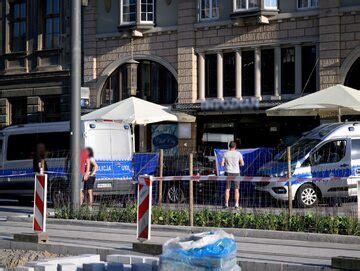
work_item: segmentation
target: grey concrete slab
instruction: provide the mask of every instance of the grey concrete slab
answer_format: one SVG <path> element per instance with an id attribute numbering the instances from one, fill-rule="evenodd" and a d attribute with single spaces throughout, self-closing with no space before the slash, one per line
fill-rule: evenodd
<path id="1" fill-rule="evenodd" d="M 0 240 L 0 248 L 6 246 L 13 248 L 32 249 L 40 249 L 63 254 L 74 255 L 87 253 L 94 254 L 100 254 L 102 260 L 106 260 L 106 256 L 110 254 L 134 254 L 131 248 L 132 242 L 136 241 L 136 227 L 131 224 L 126 224 L 112 223 L 107 223 L 103 228 L 100 223 L 76 223 L 70 220 L 68 224 L 63 221 L 51 220 L 47 227 L 50 238 L 49 244 L 37 244 L 37 247 L 32 247 L 28 244 L 21 244 L 7 240 Z M 277 265 L 323 266 L 328 267 L 331 262 L 331 257 L 347 256 L 356 257 L 360 257 L 360 245 L 355 242 L 348 244 L 341 242 L 334 242 L 338 239 L 326 239 L 317 238 L 313 241 L 309 238 L 303 238 L 306 240 L 297 240 L 281 238 L 281 239 L 266 237 L 267 238 L 235 235 L 235 239 L 238 247 L 237 256 L 239 260 L 247 262 L 266 263 L 271 263 Z M 31 229 L 31 224 L 29 220 L 16 219 L 8 221 L 0 221 L 0 235 L 9 238 L 16 232 L 23 232 Z M 185 235 L 190 227 L 180 227 L 179 232 L 175 231 L 176 227 L 153 227 L 152 235 L 153 237 L 152 242 L 160 244 L 179 235 Z M 322 242 L 318 240 L 327 240 Z"/>

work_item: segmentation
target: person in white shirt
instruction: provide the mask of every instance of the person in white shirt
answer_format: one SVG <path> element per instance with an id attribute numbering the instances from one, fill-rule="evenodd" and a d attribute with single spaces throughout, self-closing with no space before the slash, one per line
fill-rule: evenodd
<path id="1" fill-rule="evenodd" d="M 229 145 L 229 150 L 224 154 L 221 165 L 226 168 L 225 169 L 225 175 L 228 176 L 240 176 L 240 166 L 244 166 L 244 162 L 242 154 L 236 150 L 236 144 L 233 140 Z M 225 198 L 225 203 L 224 208 L 228 208 L 229 207 L 229 203 L 231 183 L 234 183 L 234 185 L 235 209 L 239 208 L 239 193 L 240 181 L 227 181 L 226 185 Z"/>

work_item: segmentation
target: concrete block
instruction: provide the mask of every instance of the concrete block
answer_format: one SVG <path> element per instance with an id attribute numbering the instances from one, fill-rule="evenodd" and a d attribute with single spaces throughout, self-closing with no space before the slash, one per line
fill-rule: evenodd
<path id="1" fill-rule="evenodd" d="M 144 257 L 138 256 L 131 256 L 131 264 L 142 263 L 144 263 Z"/>
<path id="2" fill-rule="evenodd" d="M 109 271 L 124 271 L 124 264 L 121 263 L 111 262 L 112 263 L 108 263 L 107 266 L 106 270 Z"/>
<path id="3" fill-rule="evenodd" d="M 157 261 L 158 262 L 154 261 L 152 264 L 152 271 L 158 271 L 159 269 L 159 262 Z"/>
<path id="4" fill-rule="evenodd" d="M 131 259 L 130 255 L 122 255 L 114 254 L 112 255 L 108 255 L 107 258 L 107 262 L 110 263 L 118 263 L 127 264 L 131 264 Z"/>
<path id="5" fill-rule="evenodd" d="M 16 269 L 16 271 L 34 271 L 34 268 L 33 267 L 23 266 L 18 266 Z"/>
<path id="6" fill-rule="evenodd" d="M 22 233 L 20 234 L 14 234 L 14 241 L 21 242 L 39 243 L 46 242 L 48 241 L 49 237 L 47 233 Z"/>
<path id="7" fill-rule="evenodd" d="M 333 257 L 331 260 L 331 265 L 334 269 L 335 268 L 350 270 L 360 270 L 360 258 L 348 257 L 343 256 L 339 257 Z"/>
<path id="8" fill-rule="evenodd" d="M 78 267 L 76 264 L 70 263 L 61 263 L 59 264 L 58 265 L 58 271 L 77 271 Z"/>
<path id="9" fill-rule="evenodd" d="M 151 264 L 141 263 L 134 263 L 136 264 L 132 264 L 132 269 L 130 270 L 135 271 L 151 271 L 153 270 L 153 266 Z"/>
<path id="10" fill-rule="evenodd" d="M 163 250 L 162 244 L 146 243 L 134 242 L 133 245 L 133 251 L 134 251 L 146 254 L 154 255 L 158 255 L 162 254 Z"/>
<path id="11" fill-rule="evenodd" d="M 38 265 L 34 267 L 34 271 L 57 271 L 57 264 L 53 264 L 43 263 L 45 264 L 39 263 Z"/>
<path id="12" fill-rule="evenodd" d="M 84 263 L 83 266 L 83 270 L 86 271 L 104 271 L 106 266 L 104 262 L 99 262 L 101 263 Z"/>
<path id="13" fill-rule="evenodd" d="M 100 262 L 100 255 L 94 254 L 82 254 L 84 255 L 79 255 L 79 257 L 83 258 L 84 262 L 82 263 L 95 263 Z"/>
<path id="14" fill-rule="evenodd" d="M 144 257 L 144 263 L 152 264 L 155 263 L 153 262 L 158 263 L 159 259 L 154 257 Z"/>
<path id="15" fill-rule="evenodd" d="M 90 254 L 86 254 L 82 255 L 69 257 L 57 258 L 47 260 L 45 261 L 49 264 L 71 263 L 74 264 L 81 266 L 80 265 L 87 263 L 96 263 L 100 262 L 100 255 Z"/>

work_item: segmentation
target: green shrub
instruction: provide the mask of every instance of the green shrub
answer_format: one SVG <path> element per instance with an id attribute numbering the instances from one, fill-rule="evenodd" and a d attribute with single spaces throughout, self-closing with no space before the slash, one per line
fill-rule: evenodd
<path id="1" fill-rule="evenodd" d="M 265 230 L 271 230 L 318 233 L 350 235 L 355 235 L 360 236 L 360 224 L 356 217 L 344 216 L 323 216 L 312 213 L 307 213 L 303 215 L 294 215 L 289 218 L 286 213 L 274 214 L 233 212 L 229 211 L 215 211 L 207 209 L 194 212 L 194 225 L 202 227 L 212 227 L 225 228 L 229 227 L 236 228 L 243 228 Z M 130 223 L 136 223 L 137 211 L 136 205 L 129 205 L 123 208 L 110 207 L 106 205 L 100 205 L 98 209 L 94 211 L 90 211 L 86 206 L 74 211 L 68 206 L 57 209 L 55 213 L 56 218 L 68 219 L 91 220 Z M 152 223 L 163 225 L 189 225 L 189 213 L 187 209 L 166 209 L 154 206 L 152 208 Z"/>

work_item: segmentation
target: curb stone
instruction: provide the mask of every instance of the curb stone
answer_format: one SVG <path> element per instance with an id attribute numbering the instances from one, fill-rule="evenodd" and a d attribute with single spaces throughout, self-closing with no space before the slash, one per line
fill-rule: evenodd
<path id="1" fill-rule="evenodd" d="M 341 235 L 327 234 L 307 233 L 299 232 L 276 231 L 268 230 L 242 229 L 232 228 L 222 228 L 227 232 L 232 234 L 237 237 L 263 238 L 266 239 L 292 240 L 301 241 L 324 242 L 332 242 L 346 244 L 356 244 L 360 245 L 360 236 L 354 236 Z M 97 221 L 75 220 L 60 219 L 48 218 L 47 221 L 48 224 L 84 226 L 111 228 L 132 229 L 136 229 L 136 224 L 129 223 L 109 222 Z M 153 224 L 151 229 L 160 231 L 164 230 L 172 232 L 192 234 L 217 229 L 212 227 L 197 227 L 183 226 L 157 225 Z M 31 218 L 17 217 L 8 217 L 8 221 L 17 222 L 32 222 Z"/>

